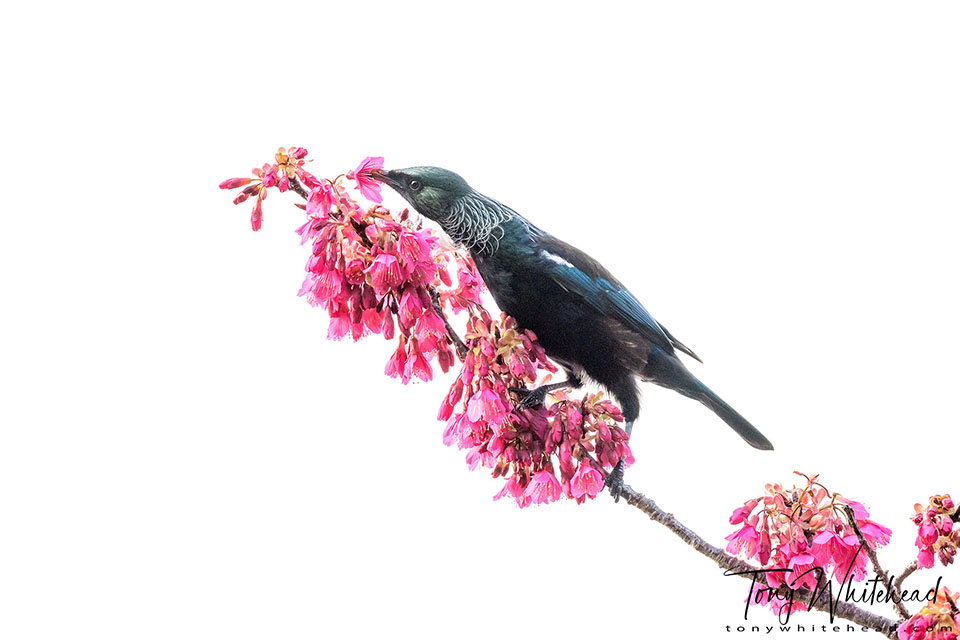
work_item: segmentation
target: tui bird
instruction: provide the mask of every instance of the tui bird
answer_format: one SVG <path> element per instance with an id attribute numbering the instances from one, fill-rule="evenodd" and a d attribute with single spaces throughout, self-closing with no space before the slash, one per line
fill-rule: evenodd
<path id="1" fill-rule="evenodd" d="M 375 170 L 370 176 L 394 189 L 422 215 L 436 222 L 454 242 L 468 250 L 500 309 L 515 318 L 520 326 L 533 331 L 549 357 L 565 369 L 567 380 L 529 390 L 520 390 L 522 407 L 542 403 L 547 392 L 566 386 L 579 388 L 586 377 L 605 387 L 620 402 L 628 436 L 640 411 L 640 395 L 635 377 L 676 391 L 709 407 L 755 449 L 773 450 L 772 444 L 750 423 L 700 381 L 680 362 L 678 351 L 700 361 L 699 357 L 653 318 L 637 299 L 596 260 L 539 228 L 507 206 L 473 190 L 463 178 L 449 170 L 433 167 L 416 167 L 399 170 Z M 622 461 L 607 480 L 612 494 L 619 499 L 623 484 Z"/>

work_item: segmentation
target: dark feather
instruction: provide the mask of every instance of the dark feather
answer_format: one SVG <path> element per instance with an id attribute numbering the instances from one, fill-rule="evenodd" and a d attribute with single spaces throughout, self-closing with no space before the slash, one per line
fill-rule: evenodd
<path id="1" fill-rule="evenodd" d="M 545 234 L 536 240 L 536 246 L 547 253 L 546 268 L 553 279 L 567 291 L 581 297 L 598 312 L 612 315 L 648 340 L 659 346 L 671 354 L 675 348 L 701 362 L 700 358 L 659 324 L 634 296 L 607 270 L 598 262 L 580 250 L 552 236 Z M 548 256 L 554 256 L 561 260 L 551 260 Z"/>
<path id="2" fill-rule="evenodd" d="M 621 404 L 628 431 L 640 412 L 640 400 L 636 377 L 676 391 L 706 405 L 755 448 L 772 449 L 772 445 L 759 431 L 702 383 L 684 365 L 676 351 L 682 352 L 699 361 L 699 357 L 656 321 L 644 307 L 604 266 L 578 249 L 542 231 L 508 207 L 474 191 L 460 176 L 434 166 L 384 172 L 380 178 L 399 192 L 424 215 L 438 222 L 450 236 L 469 250 L 480 273 L 501 310 L 516 318 L 520 326 L 534 331 L 547 354 L 564 367 L 573 382 L 586 376 L 607 388 Z"/>
<path id="3" fill-rule="evenodd" d="M 703 363 L 702 359 L 688 347 L 675 338 L 666 327 L 658 323 L 660 327 L 667 336 L 675 348 L 686 354 L 701 363 Z"/>

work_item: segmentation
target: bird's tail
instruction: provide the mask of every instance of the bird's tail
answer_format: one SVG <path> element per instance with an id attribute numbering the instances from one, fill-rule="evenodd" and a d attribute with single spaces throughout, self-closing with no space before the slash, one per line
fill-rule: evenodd
<path id="1" fill-rule="evenodd" d="M 773 450 L 773 445 L 764 435 L 741 415 L 705 385 L 696 379 L 699 389 L 699 393 L 693 397 L 709 408 L 723 420 L 739 435 L 748 443 L 755 448 L 763 450 Z"/>
<path id="2" fill-rule="evenodd" d="M 644 372 L 646 379 L 665 387 L 673 389 L 686 396 L 699 401 L 713 411 L 750 445 L 760 450 L 773 450 L 773 445 L 764 435 L 735 410 L 693 375 L 675 355 L 665 353 L 659 349 L 655 349 L 650 352 L 647 366 Z"/>

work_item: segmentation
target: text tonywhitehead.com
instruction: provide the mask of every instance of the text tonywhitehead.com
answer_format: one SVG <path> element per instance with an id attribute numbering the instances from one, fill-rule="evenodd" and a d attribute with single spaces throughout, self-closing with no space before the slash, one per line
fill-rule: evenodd
<path id="1" fill-rule="evenodd" d="M 820 633 L 830 633 L 853 632 L 859 631 L 866 632 L 873 631 L 867 627 L 849 624 L 843 625 L 814 625 L 795 624 L 791 625 L 725 625 L 726 632 L 731 633 L 756 634 L 771 634 L 776 631 L 781 632 L 809 633 L 813 632 Z M 944 626 L 938 630 L 942 632 L 949 632 L 953 631 L 952 627 Z M 935 627 L 929 626 L 924 630 L 929 633 L 934 631 Z M 914 628 L 921 631 L 922 628 Z"/>

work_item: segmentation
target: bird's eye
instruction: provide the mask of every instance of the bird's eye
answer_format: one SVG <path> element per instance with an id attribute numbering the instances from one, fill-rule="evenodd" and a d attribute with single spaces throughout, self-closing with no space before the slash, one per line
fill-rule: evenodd
<path id="1" fill-rule="evenodd" d="M 409 182 L 409 188 L 410 190 L 415 192 L 419 191 L 422 187 L 422 185 L 420 181 L 414 179 Z"/>

